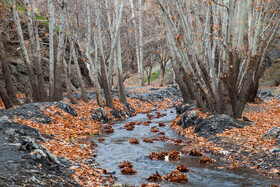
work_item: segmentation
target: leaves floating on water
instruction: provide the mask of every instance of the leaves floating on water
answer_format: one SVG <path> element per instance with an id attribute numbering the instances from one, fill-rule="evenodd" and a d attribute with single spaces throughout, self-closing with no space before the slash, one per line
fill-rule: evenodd
<path id="1" fill-rule="evenodd" d="M 159 132 L 159 129 L 155 126 L 151 128 L 151 132 Z"/>
<path id="2" fill-rule="evenodd" d="M 135 175 L 137 173 L 136 170 L 132 169 L 134 168 L 124 167 L 121 171 L 122 174 L 127 175 Z"/>
<path id="3" fill-rule="evenodd" d="M 162 180 L 162 176 L 160 175 L 159 174 L 156 170 L 156 174 L 152 174 L 154 175 L 148 177 L 147 179 L 146 177 L 146 180 L 152 182 L 161 181 Z"/>
<path id="4" fill-rule="evenodd" d="M 191 156 L 202 156 L 203 154 L 199 151 L 201 150 L 193 149 L 192 149 L 189 154 Z"/>
<path id="5" fill-rule="evenodd" d="M 125 127 L 121 127 L 123 128 L 130 131 L 133 130 L 134 130 L 135 126 L 136 123 L 134 122 L 131 122 L 127 123 L 123 126 Z"/>
<path id="6" fill-rule="evenodd" d="M 215 163 L 216 161 L 216 160 L 204 155 L 200 160 L 200 163 L 206 164 L 209 163 Z"/>
<path id="7" fill-rule="evenodd" d="M 180 170 L 174 169 L 176 170 L 173 170 L 170 174 L 166 175 L 163 176 L 164 179 L 171 182 L 185 183 L 188 182 L 188 178 L 187 175 L 184 174 L 179 171 Z"/>
<path id="8" fill-rule="evenodd" d="M 159 184 L 150 183 L 146 184 L 142 184 L 141 187 L 161 187 L 161 185 Z"/>
<path id="9" fill-rule="evenodd" d="M 173 161 L 178 160 L 181 158 L 180 154 L 181 153 L 175 150 L 172 150 L 168 152 L 168 154 L 169 160 Z"/>
<path id="10" fill-rule="evenodd" d="M 133 168 L 132 164 L 130 164 L 132 163 L 128 161 L 124 161 L 120 163 L 119 162 L 119 167 L 122 168 L 126 167 L 131 168 Z"/>
<path id="11" fill-rule="evenodd" d="M 103 138 L 98 139 L 99 142 L 104 142 L 106 140 Z"/>
<path id="12" fill-rule="evenodd" d="M 151 139 L 145 138 L 144 137 L 143 142 L 149 143 L 153 143 L 153 141 Z"/>
<path id="13" fill-rule="evenodd" d="M 102 131 L 106 133 L 113 133 L 114 131 L 113 127 L 108 125 L 104 126 L 103 125 Z"/>
<path id="14" fill-rule="evenodd" d="M 178 171 L 183 172 L 189 172 L 189 170 L 185 165 L 181 164 L 182 165 L 177 165 L 176 168 Z"/>
<path id="15" fill-rule="evenodd" d="M 168 153 L 162 151 L 159 153 L 153 152 L 147 157 L 150 158 L 152 160 L 165 160 L 165 156 L 169 155 L 168 154 Z"/>
<path id="16" fill-rule="evenodd" d="M 132 144 L 139 144 L 140 143 L 138 139 L 134 138 L 130 139 L 129 138 L 129 142 Z"/>
<path id="17" fill-rule="evenodd" d="M 167 125 L 161 122 L 159 123 L 159 127 L 163 127 Z"/>
<path id="18" fill-rule="evenodd" d="M 152 160 L 165 160 L 165 157 L 168 156 L 168 160 L 173 161 L 177 160 L 181 158 L 180 154 L 181 153 L 175 150 L 170 150 L 172 151 L 166 152 L 161 151 L 160 153 L 152 152 L 148 157 Z"/>

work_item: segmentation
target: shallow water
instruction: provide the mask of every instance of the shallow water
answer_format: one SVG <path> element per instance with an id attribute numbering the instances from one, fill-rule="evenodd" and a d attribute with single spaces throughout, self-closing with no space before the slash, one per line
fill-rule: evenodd
<path id="1" fill-rule="evenodd" d="M 143 183 L 148 183 L 145 179 L 158 171 L 160 175 L 168 173 L 175 169 L 177 164 L 184 164 L 191 170 L 186 174 L 189 178 L 189 182 L 185 184 L 172 183 L 164 181 L 160 183 L 163 186 L 211 186 L 215 187 L 224 186 L 269 186 L 272 184 L 280 184 L 279 181 L 268 179 L 258 175 L 252 170 L 248 168 L 243 168 L 235 170 L 219 170 L 212 167 L 203 165 L 198 162 L 200 158 L 183 156 L 179 161 L 163 161 L 151 160 L 147 157 L 151 152 L 155 152 L 175 150 L 180 150 L 181 146 L 173 144 L 170 142 L 164 142 L 154 141 L 154 143 L 146 143 L 142 141 L 145 138 L 159 137 L 158 133 L 149 132 L 152 126 L 158 126 L 159 121 L 166 123 L 166 127 L 158 127 L 161 132 L 165 132 L 166 136 L 173 139 L 185 139 L 173 131 L 168 124 L 176 118 L 176 112 L 174 108 L 160 112 L 163 113 L 167 113 L 167 116 L 152 120 L 153 123 L 148 126 L 136 125 L 134 131 L 128 131 L 125 129 L 121 129 L 125 123 L 133 121 L 134 122 L 148 121 L 146 114 L 139 114 L 124 121 L 120 121 L 113 126 L 115 131 L 113 134 L 104 135 L 106 142 L 98 143 L 98 148 L 96 160 L 104 169 L 108 169 L 117 173 L 114 176 L 118 178 L 116 184 L 136 185 L 140 185 Z M 137 175 L 122 175 L 118 166 L 118 164 L 125 160 L 130 161 L 137 172 Z M 139 140 L 141 144 L 130 144 L 128 140 L 132 138 L 135 138 Z"/>

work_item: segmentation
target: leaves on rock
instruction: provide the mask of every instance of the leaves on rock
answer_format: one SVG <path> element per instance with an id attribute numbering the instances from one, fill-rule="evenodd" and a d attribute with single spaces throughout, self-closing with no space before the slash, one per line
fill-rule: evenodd
<path id="1" fill-rule="evenodd" d="M 216 161 L 216 160 L 209 157 L 205 155 L 200 159 L 200 163 L 206 164 L 211 163 L 215 163 Z"/>
<path id="2" fill-rule="evenodd" d="M 147 181 L 152 182 L 157 182 L 162 180 L 162 176 L 160 175 L 159 174 L 156 170 L 156 174 L 153 174 L 153 175 L 146 178 Z"/>
<path id="3" fill-rule="evenodd" d="M 184 174 L 179 171 L 179 170 L 176 169 L 174 170 L 169 174 L 163 176 L 164 179 L 171 182 L 185 183 L 188 182 L 188 178 L 187 175 Z"/>
<path id="4" fill-rule="evenodd" d="M 130 139 L 129 138 L 129 142 L 132 144 L 139 144 L 140 143 L 138 139 L 134 138 Z"/>
<path id="5" fill-rule="evenodd" d="M 178 171 L 183 172 L 189 172 L 189 170 L 185 165 L 181 164 L 179 165 L 177 165 L 176 168 Z"/>
<path id="6" fill-rule="evenodd" d="M 130 164 L 132 163 L 128 161 L 124 161 L 120 163 L 119 162 L 119 167 L 122 168 L 126 167 L 131 168 L 133 168 L 132 164 Z"/>

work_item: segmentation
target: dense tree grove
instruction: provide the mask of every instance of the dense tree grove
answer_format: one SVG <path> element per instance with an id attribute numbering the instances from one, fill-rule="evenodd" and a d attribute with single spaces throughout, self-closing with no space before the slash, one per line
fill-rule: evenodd
<path id="1" fill-rule="evenodd" d="M 88 0 L 45 0 L 41 1 L 33 0 L 0 0 L 0 52 L 1 72 L 4 78 L 0 87 L 0 95 L 7 109 L 19 103 L 16 96 L 16 90 L 9 67 L 9 57 L 5 45 L 14 45 L 16 52 L 23 60 L 28 71 L 29 85 L 26 89 L 28 101 L 32 102 L 55 101 L 62 100 L 64 91 L 66 91 L 70 100 L 74 103 L 78 102 L 72 94 L 71 72 L 74 67 L 84 102 L 88 102 L 85 83 L 82 74 L 81 65 L 86 67 L 96 94 L 98 104 L 114 108 L 111 90 L 114 84 L 118 87 L 119 98 L 122 103 L 127 104 L 124 81 L 135 66 L 141 87 L 145 84 L 144 79 L 145 71 L 149 84 L 152 70 L 152 61 L 160 64 L 161 76 L 160 86 L 163 86 L 164 73 L 168 62 L 172 64 L 176 82 L 179 86 L 185 103 L 194 100 L 203 111 L 210 111 L 227 114 L 236 118 L 241 116 L 246 102 L 255 98 L 259 82 L 264 70 L 267 50 L 277 33 L 280 24 L 279 13 L 279 1 L 239 0 L 205 0 L 201 1 L 181 0 L 106 0 L 102 1 Z M 42 58 L 48 58 L 48 77 L 44 76 Z M 105 103 L 101 95 L 101 88 L 104 92 Z"/>

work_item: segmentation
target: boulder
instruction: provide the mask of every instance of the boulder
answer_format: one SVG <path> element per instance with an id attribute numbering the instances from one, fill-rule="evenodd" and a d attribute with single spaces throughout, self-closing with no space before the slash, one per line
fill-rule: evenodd
<path id="1" fill-rule="evenodd" d="M 280 128 L 276 127 L 274 127 L 270 129 L 262 138 L 262 140 L 269 139 L 275 139 L 277 140 L 275 145 L 277 146 L 280 145 Z"/>
<path id="2" fill-rule="evenodd" d="M 71 115 L 76 117 L 78 115 L 75 109 L 72 107 L 67 103 L 60 101 L 62 102 L 58 102 L 56 106 L 66 112 L 70 114 L 71 114 Z"/>
<path id="3" fill-rule="evenodd" d="M 248 122 L 241 121 L 231 118 L 230 116 L 223 114 L 222 115 L 218 114 L 210 114 L 204 119 L 198 115 L 200 111 L 196 110 L 191 110 L 193 111 L 186 111 L 181 117 L 178 121 L 177 124 L 182 126 L 183 128 L 194 127 L 195 127 L 194 132 L 201 136 L 208 138 L 215 135 L 223 132 L 234 127 L 239 128 L 243 128 L 241 127 L 252 125 Z"/>
<path id="4" fill-rule="evenodd" d="M 96 111 L 89 111 L 93 114 L 91 116 L 93 120 L 100 121 L 108 122 L 109 120 L 109 119 L 103 108 L 100 108 L 96 109 Z"/>

